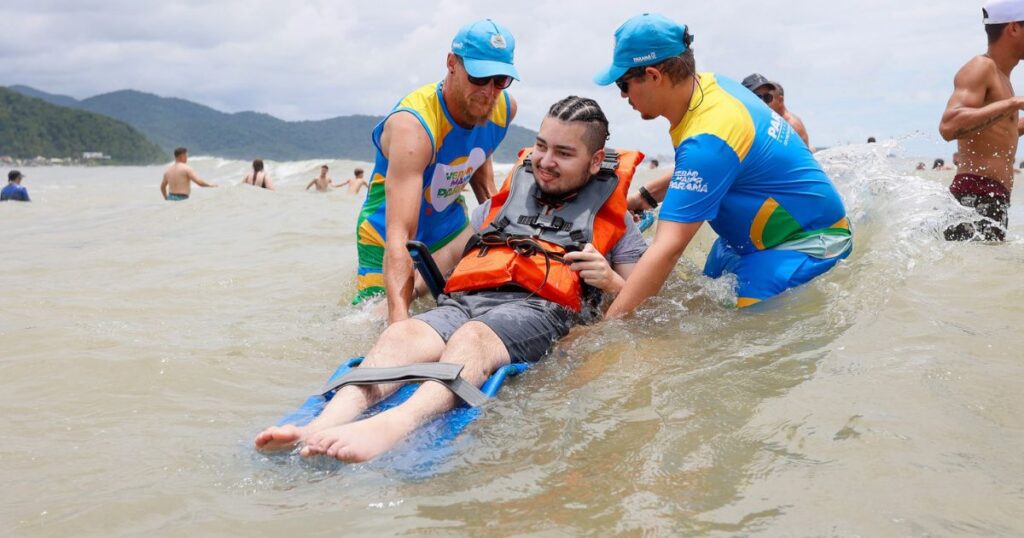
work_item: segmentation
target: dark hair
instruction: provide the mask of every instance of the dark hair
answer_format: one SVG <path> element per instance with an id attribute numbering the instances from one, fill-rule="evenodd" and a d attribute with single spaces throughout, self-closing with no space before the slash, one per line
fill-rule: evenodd
<path id="1" fill-rule="evenodd" d="M 354 171 L 354 175 L 357 177 L 362 177 L 364 173 L 364 170 L 361 168 L 355 168 Z"/>
<path id="2" fill-rule="evenodd" d="M 255 159 L 252 164 L 254 172 L 254 183 L 255 181 L 255 174 L 259 172 L 264 170 L 264 164 L 262 160 L 260 159 Z"/>
<path id="3" fill-rule="evenodd" d="M 652 158 L 651 163 L 654 167 L 658 167 L 660 163 L 659 163 L 658 159 L 653 159 Z"/>
<path id="4" fill-rule="evenodd" d="M 934 160 L 932 169 L 936 169 L 941 167 L 945 165 L 944 159 L 938 158 Z"/>
<path id="5" fill-rule="evenodd" d="M 985 29 L 987 36 L 988 40 L 988 44 L 994 44 L 1001 37 L 1004 30 L 1010 23 L 1002 23 L 998 24 L 986 24 Z"/>
<path id="6" fill-rule="evenodd" d="M 591 153 L 603 148 L 609 136 L 608 121 L 598 103 L 592 99 L 575 96 L 569 96 L 553 104 L 549 110 L 547 116 L 568 122 L 585 122 L 588 127 L 584 135 L 584 142 Z"/>
<path id="7" fill-rule="evenodd" d="M 188 150 L 184 147 L 179 147 L 174 150 L 174 157 L 176 158 L 182 155 L 182 154 L 186 154 Z"/>
<path id="8" fill-rule="evenodd" d="M 867 143 L 876 143 L 876 141 L 875 137 L 870 137 L 867 139 Z"/>
<path id="9" fill-rule="evenodd" d="M 325 164 L 320 167 L 323 169 L 327 169 L 329 168 L 328 165 Z"/>
<path id="10" fill-rule="evenodd" d="M 692 49 L 688 49 L 681 54 L 651 65 L 633 67 L 628 70 L 619 80 L 638 78 L 642 76 L 647 68 L 655 68 L 666 76 L 675 84 L 679 84 L 688 80 L 695 75 L 696 71 L 695 60 L 694 54 Z"/>

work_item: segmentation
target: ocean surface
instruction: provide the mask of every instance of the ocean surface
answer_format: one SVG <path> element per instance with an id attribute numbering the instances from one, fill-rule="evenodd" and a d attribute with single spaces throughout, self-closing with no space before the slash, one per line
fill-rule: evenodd
<path id="1" fill-rule="evenodd" d="M 953 172 L 914 172 L 912 160 L 889 157 L 892 145 L 835 147 L 818 155 L 846 199 L 856 230 L 855 253 L 822 279 L 744 312 L 730 307 L 732 282 L 701 277 L 698 252 L 683 260 L 661 294 L 630 319 L 575 329 L 542 364 L 511 382 L 459 439 L 447 448 L 424 450 L 418 436 L 375 462 L 348 466 L 289 458 L 266 458 L 250 448 L 255 434 L 298 405 L 343 359 L 365 353 L 384 326 L 370 311 L 350 306 L 356 262 L 354 225 L 362 197 L 303 190 L 322 162 L 268 163 L 278 192 L 238 185 L 248 164 L 200 157 L 190 162 L 202 176 L 222 184 L 218 189 L 194 189 L 191 201 L 167 204 L 158 193 L 162 167 L 24 169 L 32 204 L 0 203 L 2 297 L 0 301 L 0 536 L 412 535 L 889 536 L 1011 536 L 1024 534 L 1024 240 L 1024 213 L 1019 202 L 1011 213 L 1010 240 L 1004 244 L 946 243 L 940 230 L 968 214 L 945 191 Z M 334 178 L 343 180 L 358 163 L 331 161 Z M 657 175 L 645 169 L 637 184 Z"/>

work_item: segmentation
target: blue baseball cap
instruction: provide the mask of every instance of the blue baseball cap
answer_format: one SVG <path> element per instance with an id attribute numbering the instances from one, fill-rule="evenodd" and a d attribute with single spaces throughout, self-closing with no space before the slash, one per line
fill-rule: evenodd
<path id="1" fill-rule="evenodd" d="M 611 84 L 623 76 L 630 68 L 654 64 L 679 55 L 686 51 L 689 46 L 684 41 L 687 26 L 678 24 L 664 16 L 653 13 L 644 13 L 628 20 L 616 30 L 612 65 L 593 77 L 595 83 L 602 86 Z"/>
<path id="2" fill-rule="evenodd" d="M 462 58 L 465 69 L 473 77 L 488 77 L 498 75 L 509 75 L 518 81 L 519 75 L 513 63 L 515 40 L 509 30 L 490 19 L 484 19 L 463 26 L 453 39 L 451 52 Z"/>

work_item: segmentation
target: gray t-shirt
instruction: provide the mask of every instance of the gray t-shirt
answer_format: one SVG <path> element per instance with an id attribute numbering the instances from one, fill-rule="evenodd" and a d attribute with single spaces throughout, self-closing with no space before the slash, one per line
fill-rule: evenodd
<path id="1" fill-rule="evenodd" d="M 629 212 L 625 215 L 626 225 L 626 232 L 612 248 L 606 257 L 611 265 L 616 265 L 636 263 L 644 253 L 648 246 L 640 231 Z M 484 219 L 490 208 L 491 201 L 487 200 L 471 212 L 471 225 L 476 233 L 481 231 Z"/>

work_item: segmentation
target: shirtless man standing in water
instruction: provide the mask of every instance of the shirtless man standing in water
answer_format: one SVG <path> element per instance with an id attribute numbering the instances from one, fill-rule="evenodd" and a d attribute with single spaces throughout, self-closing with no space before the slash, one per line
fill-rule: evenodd
<path id="1" fill-rule="evenodd" d="M 320 175 L 313 178 L 307 186 L 305 190 L 308 190 L 315 185 L 318 192 L 328 192 L 333 183 L 328 174 L 328 165 L 322 165 L 320 171 Z"/>
<path id="2" fill-rule="evenodd" d="M 348 185 L 348 194 L 353 195 L 358 194 L 363 187 L 368 187 L 367 181 L 364 177 L 364 170 L 361 168 L 355 168 L 353 177 L 337 185 L 336 188 L 340 188 Z"/>
<path id="3" fill-rule="evenodd" d="M 174 150 L 175 161 L 165 172 L 160 187 L 161 193 L 166 201 L 180 201 L 189 199 L 191 188 L 192 181 L 202 187 L 217 187 L 216 183 L 208 182 L 201 179 L 187 163 L 188 157 L 186 148 L 180 147 Z"/>
<path id="4" fill-rule="evenodd" d="M 947 240 L 969 240 L 977 237 L 991 241 L 1004 241 L 1008 219 L 1007 215 L 1013 183 L 1013 167 L 1019 137 L 1024 134 L 1024 123 L 1017 112 L 1024 107 L 1024 97 L 1015 96 L 1010 80 L 1011 71 L 1024 57 L 1024 0 L 989 0 L 983 10 L 984 22 L 989 44 L 987 53 L 973 58 L 960 69 L 954 78 L 954 91 L 948 103 L 939 127 L 940 135 L 947 141 L 957 140 L 959 157 L 957 173 L 949 190 L 962 205 L 973 208 L 986 220 L 962 223 L 947 229 L 944 235 Z"/>

